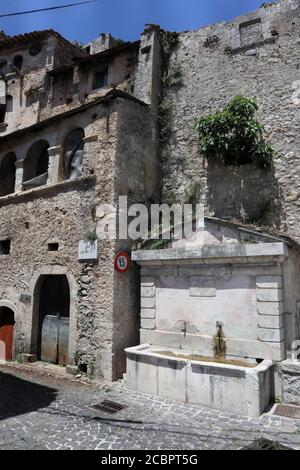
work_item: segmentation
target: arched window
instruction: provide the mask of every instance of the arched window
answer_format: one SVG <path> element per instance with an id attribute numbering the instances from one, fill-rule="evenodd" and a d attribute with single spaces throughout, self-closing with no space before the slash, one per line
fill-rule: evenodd
<path id="1" fill-rule="evenodd" d="M 48 175 L 48 168 L 49 160 L 48 151 L 49 145 L 47 141 L 43 140 L 39 140 L 32 145 L 29 150 L 27 154 L 26 158 L 24 162 L 24 169 L 23 186 L 25 189 L 44 185 L 47 183 Z"/>
<path id="2" fill-rule="evenodd" d="M 4 76 L 7 72 L 7 60 L 3 59 L 0 59 L 0 74 L 4 74 Z"/>
<path id="3" fill-rule="evenodd" d="M 14 193 L 15 189 L 15 183 L 16 169 L 15 164 L 16 160 L 16 156 L 13 152 L 9 152 L 3 159 L 0 164 L 0 197 L 10 194 Z"/>
<path id="4" fill-rule="evenodd" d="M 23 62 L 23 57 L 20 55 L 18 55 L 14 57 L 13 62 L 14 67 L 15 67 L 19 70 L 21 71 L 22 70 Z"/>
<path id="5" fill-rule="evenodd" d="M 82 165 L 84 144 L 83 139 L 85 136 L 84 130 L 81 128 L 76 128 L 71 131 L 66 137 L 64 144 L 64 172 L 66 180 L 71 180 L 80 177 L 82 174 Z"/>
<path id="6" fill-rule="evenodd" d="M 6 113 L 13 112 L 13 97 L 11 95 L 7 95 L 6 98 Z"/>

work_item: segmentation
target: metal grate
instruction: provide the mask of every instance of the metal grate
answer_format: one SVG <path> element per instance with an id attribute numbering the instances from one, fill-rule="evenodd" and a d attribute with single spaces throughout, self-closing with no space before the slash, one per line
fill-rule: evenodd
<path id="1" fill-rule="evenodd" d="M 281 404 L 283 405 L 278 405 L 275 410 L 274 413 L 276 415 L 288 418 L 299 419 L 300 419 L 300 407 L 298 406 L 291 405 L 287 405 Z"/>
<path id="2" fill-rule="evenodd" d="M 262 438 L 255 441 L 251 444 L 239 450 L 272 450 L 270 451 L 279 450 L 294 450 L 277 442 L 271 441 L 267 439 Z"/>
<path id="3" fill-rule="evenodd" d="M 91 409 L 98 411 L 103 411 L 107 413 L 113 414 L 118 412 L 126 408 L 126 405 L 121 404 L 113 401 L 108 400 L 104 400 L 99 404 L 95 404 L 90 406 Z"/>

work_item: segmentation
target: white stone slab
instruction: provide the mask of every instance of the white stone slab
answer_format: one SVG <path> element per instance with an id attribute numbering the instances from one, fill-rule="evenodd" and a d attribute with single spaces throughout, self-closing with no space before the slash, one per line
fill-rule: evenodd
<path id="1" fill-rule="evenodd" d="M 155 297 L 150 298 L 142 297 L 141 300 L 141 308 L 155 308 Z"/>
<path id="2" fill-rule="evenodd" d="M 141 289 L 141 297 L 154 297 L 155 295 L 155 287 L 146 286 L 142 286 Z"/>
<path id="3" fill-rule="evenodd" d="M 283 328 L 279 329 L 275 329 L 259 328 L 258 331 L 258 337 L 261 341 L 274 342 L 279 343 L 283 341 L 284 336 L 284 332 Z"/>
<path id="4" fill-rule="evenodd" d="M 258 288 L 280 288 L 281 290 L 282 286 L 282 277 L 280 276 L 258 276 L 256 279 L 256 284 Z"/>
<path id="5" fill-rule="evenodd" d="M 257 291 L 257 300 L 261 302 L 279 302 L 283 301 L 283 293 L 282 289 L 262 289 L 258 288 Z"/>
<path id="6" fill-rule="evenodd" d="M 272 315 L 258 315 L 258 326 L 262 328 L 265 328 L 278 329 L 283 327 L 283 316 L 281 315 L 274 316 Z"/>
<path id="7" fill-rule="evenodd" d="M 156 310 L 154 309 L 142 308 L 141 311 L 141 318 L 144 319 L 154 319 L 156 315 Z"/>
<path id="8" fill-rule="evenodd" d="M 259 314 L 266 315 L 282 315 L 283 313 L 283 302 L 262 302 L 258 301 L 257 304 L 257 310 Z"/>
<path id="9" fill-rule="evenodd" d="M 156 325 L 155 319 L 148 319 L 142 318 L 141 321 L 141 328 L 151 330 L 155 329 Z"/>
<path id="10" fill-rule="evenodd" d="M 78 258 L 80 261 L 85 260 L 97 260 L 98 256 L 98 241 L 88 241 L 82 240 L 79 242 L 78 251 Z"/>

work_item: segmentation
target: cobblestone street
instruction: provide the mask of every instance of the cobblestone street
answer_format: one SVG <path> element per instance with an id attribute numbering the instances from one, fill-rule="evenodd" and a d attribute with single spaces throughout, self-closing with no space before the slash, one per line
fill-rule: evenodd
<path id="1" fill-rule="evenodd" d="M 195 406 L 179 404 L 163 399 L 131 392 L 120 384 L 109 385 L 89 384 L 50 374 L 24 369 L 19 366 L 0 366 L 0 449 L 48 449 L 52 450 L 69 449 L 127 449 L 183 450 L 220 449 L 238 449 L 247 445 L 259 437 L 265 437 L 300 450 L 300 420 L 281 418 L 267 414 L 258 419 L 250 419 L 221 413 Z M 113 400 L 126 405 L 125 409 L 113 415 L 92 410 L 89 406 L 100 402 L 105 399 Z"/>

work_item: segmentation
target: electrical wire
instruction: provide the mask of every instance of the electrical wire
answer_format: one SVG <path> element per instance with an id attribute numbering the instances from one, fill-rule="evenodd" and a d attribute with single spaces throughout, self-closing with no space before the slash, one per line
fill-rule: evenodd
<path id="1" fill-rule="evenodd" d="M 98 2 L 100 0 L 87 0 L 81 2 L 73 3 L 57 6 L 45 8 L 19 12 L 3 14 L 0 14 L 0 18 L 16 16 L 24 15 L 41 12 L 50 11 L 67 8 Z"/>

